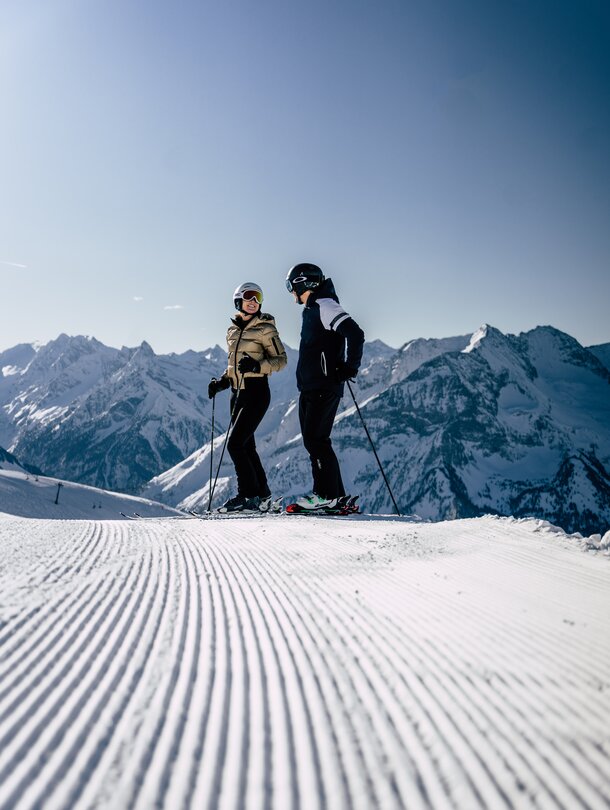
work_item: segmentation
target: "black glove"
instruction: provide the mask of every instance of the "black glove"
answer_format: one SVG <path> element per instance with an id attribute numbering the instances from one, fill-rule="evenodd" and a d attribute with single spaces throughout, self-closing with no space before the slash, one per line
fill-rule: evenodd
<path id="1" fill-rule="evenodd" d="M 259 373 L 261 369 L 260 363 L 256 360 L 248 355 L 249 354 L 244 354 L 240 360 L 239 360 L 237 368 L 241 374 L 248 373 Z"/>
<path id="2" fill-rule="evenodd" d="M 341 361 L 338 366 L 336 371 L 336 375 L 339 382 L 345 382 L 349 380 L 353 381 L 358 373 L 358 369 L 350 366 L 343 361 Z"/>
<path id="3" fill-rule="evenodd" d="M 223 376 L 220 379 L 212 378 L 208 386 L 208 398 L 213 399 L 218 392 L 226 389 L 230 387 L 230 383 L 229 379 Z"/>

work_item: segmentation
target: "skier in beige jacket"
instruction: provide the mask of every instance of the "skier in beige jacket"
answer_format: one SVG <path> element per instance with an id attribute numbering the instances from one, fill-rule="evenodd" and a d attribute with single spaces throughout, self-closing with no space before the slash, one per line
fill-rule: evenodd
<path id="1" fill-rule="evenodd" d="M 254 434 L 270 404 L 269 375 L 286 367 L 287 357 L 272 316 L 261 311 L 263 292 L 260 286 L 252 282 L 246 282 L 236 289 L 233 296 L 238 313 L 232 320 L 227 333 L 228 367 L 219 380 L 211 380 L 208 387 L 208 394 L 211 399 L 220 391 L 231 387 L 231 432 L 227 446 L 236 470 L 238 493 L 219 508 L 219 512 L 252 511 L 267 511 L 271 501 L 271 495 L 264 470 L 256 449 Z"/>

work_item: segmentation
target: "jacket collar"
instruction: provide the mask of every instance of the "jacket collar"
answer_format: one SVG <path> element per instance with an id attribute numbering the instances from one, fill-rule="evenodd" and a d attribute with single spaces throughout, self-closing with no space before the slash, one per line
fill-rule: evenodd
<path id="1" fill-rule="evenodd" d="M 246 321 L 241 318 L 239 314 L 232 318 L 231 317 L 231 322 L 241 330 L 252 324 L 258 320 L 260 316 L 260 309 L 253 317 Z"/>
<path id="2" fill-rule="evenodd" d="M 320 298 L 331 298 L 336 301 L 339 302 L 332 279 L 326 278 L 324 282 L 316 289 L 312 293 L 308 298 L 306 304 L 307 308 L 311 306 Z"/>

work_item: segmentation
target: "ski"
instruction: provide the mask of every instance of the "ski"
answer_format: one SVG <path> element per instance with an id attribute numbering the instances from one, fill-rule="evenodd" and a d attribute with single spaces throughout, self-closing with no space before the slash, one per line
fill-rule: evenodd
<path id="1" fill-rule="evenodd" d="M 189 514 L 193 517 L 201 520 L 218 519 L 255 518 L 282 514 L 282 497 L 272 500 L 267 510 L 243 510 L 231 512 L 220 512 L 216 510 L 209 512 L 199 513 L 189 509 Z"/>
<path id="2" fill-rule="evenodd" d="M 358 496 L 344 496 L 338 500 L 336 506 L 332 507 L 324 507 L 317 509 L 310 509 L 300 506 L 296 503 L 292 503 L 287 505 L 285 510 L 287 514 L 294 514 L 312 516 L 349 516 L 361 513 L 357 504 Z"/>
<path id="3" fill-rule="evenodd" d="M 248 519 L 266 517 L 266 513 L 258 512 L 250 512 L 240 511 L 242 512 L 228 513 L 220 513 L 216 512 L 191 514 L 193 518 L 204 521 L 211 520 L 234 520 L 239 518 Z"/>
<path id="4" fill-rule="evenodd" d="M 202 513 L 189 512 L 192 518 L 200 520 L 232 520 L 242 518 L 262 518 L 270 516 L 277 516 L 283 514 L 282 512 L 269 513 L 269 512 L 240 511 L 229 513 L 221 513 L 214 511 Z"/>
<path id="5" fill-rule="evenodd" d="M 129 514 L 127 514 L 121 511 L 120 514 L 123 518 L 136 521 L 148 521 L 172 519 L 188 519 L 189 515 L 186 513 L 172 513 L 165 515 L 154 515 L 146 516 L 136 512 Z"/>
<path id="6" fill-rule="evenodd" d="M 333 509 L 329 510 L 318 509 L 318 510 L 305 509 L 298 507 L 294 508 L 290 508 L 296 506 L 291 504 L 287 506 L 285 514 L 290 515 L 296 515 L 310 517 L 351 517 L 364 514 L 358 511 L 350 511 Z"/>

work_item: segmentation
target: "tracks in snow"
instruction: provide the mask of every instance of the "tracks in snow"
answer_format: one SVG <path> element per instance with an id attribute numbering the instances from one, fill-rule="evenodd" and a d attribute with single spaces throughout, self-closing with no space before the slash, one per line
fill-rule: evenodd
<path id="1" fill-rule="evenodd" d="M 608 758 L 610 751 L 610 649 L 603 620 L 608 608 L 608 564 L 534 535 L 530 528 L 491 520 L 429 526 L 401 523 L 310 521 L 292 518 L 248 521 L 55 522 L 3 520 L 0 529 L 5 558 L 0 581 L 0 808 L 172 807 L 273 808 L 603 808 L 610 801 Z"/>

